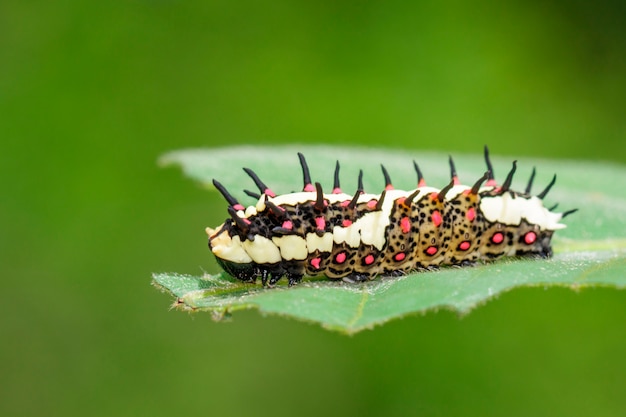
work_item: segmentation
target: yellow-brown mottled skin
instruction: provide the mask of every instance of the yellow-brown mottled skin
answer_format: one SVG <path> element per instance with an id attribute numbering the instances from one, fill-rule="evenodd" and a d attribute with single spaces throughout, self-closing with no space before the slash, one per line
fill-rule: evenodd
<path id="1" fill-rule="evenodd" d="M 467 192 L 463 192 L 447 202 L 445 216 L 450 228 L 450 239 L 444 247 L 445 253 L 444 263 L 453 265 L 460 264 L 464 262 L 473 262 L 480 258 L 479 248 L 482 240 L 483 229 L 485 221 L 479 208 L 479 204 L 480 198 L 478 194 L 474 194 Z M 475 216 L 471 221 L 468 217 L 469 210 L 473 210 Z M 461 249 L 463 242 L 469 242 L 468 249 Z"/>

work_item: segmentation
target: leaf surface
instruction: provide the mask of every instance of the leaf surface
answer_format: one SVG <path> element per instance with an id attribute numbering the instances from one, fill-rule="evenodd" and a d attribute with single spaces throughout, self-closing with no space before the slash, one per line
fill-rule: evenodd
<path id="1" fill-rule="evenodd" d="M 524 189 L 532 167 L 537 166 L 535 193 L 541 192 L 556 171 L 559 180 L 545 199 L 548 207 L 558 202 L 561 210 L 579 207 L 579 212 L 565 219 L 568 228 L 556 232 L 553 243 L 556 256 L 550 260 L 508 259 L 468 268 L 443 267 L 439 271 L 415 273 L 399 278 L 380 278 L 364 284 L 349 284 L 318 279 L 308 280 L 290 289 L 284 284 L 272 289 L 241 283 L 224 273 L 197 277 L 174 274 L 154 274 L 153 283 L 178 297 L 175 304 L 178 308 L 210 311 L 217 320 L 239 309 L 257 308 L 264 313 L 278 314 L 318 323 L 326 328 L 351 333 L 407 315 L 443 308 L 465 313 L 494 296 L 519 286 L 556 285 L 577 288 L 593 285 L 626 287 L 626 193 L 618 185 L 626 183 L 626 169 L 621 165 L 589 162 L 520 159 L 512 189 Z M 355 188 L 358 170 L 363 168 L 366 191 L 377 193 L 385 186 L 380 169 L 381 161 L 387 167 L 396 188 L 413 189 L 417 185 L 411 159 L 416 159 L 430 185 L 441 187 L 449 182 L 448 155 L 431 152 L 410 153 L 375 149 L 298 146 L 294 147 L 239 147 L 177 151 L 164 155 L 160 161 L 162 165 L 180 165 L 186 175 L 210 187 L 212 178 L 218 179 L 243 203 L 253 204 L 253 200 L 243 195 L 242 188 L 257 190 L 240 167 L 251 167 L 277 194 L 301 189 L 301 174 L 296 152 L 305 153 L 314 179 L 330 190 L 335 160 L 340 159 L 342 186 L 348 193 Z M 454 155 L 456 168 L 463 183 L 472 184 L 486 169 L 481 155 Z M 496 179 L 502 182 L 511 166 L 512 158 L 492 157 Z M 228 217 L 224 202 L 224 218 Z"/>

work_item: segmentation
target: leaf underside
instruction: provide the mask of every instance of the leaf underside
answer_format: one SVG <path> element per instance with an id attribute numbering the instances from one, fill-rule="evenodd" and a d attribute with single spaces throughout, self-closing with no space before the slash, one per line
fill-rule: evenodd
<path id="1" fill-rule="evenodd" d="M 258 308 L 262 313 L 277 314 L 320 324 L 325 328 L 347 333 L 354 333 L 399 317 L 444 308 L 464 314 L 476 306 L 501 293 L 520 286 L 564 286 L 576 289 L 592 285 L 626 288 L 626 193 L 615 184 L 626 184 L 626 170 L 624 166 L 575 161 L 531 160 L 518 159 L 518 175 L 512 189 L 523 189 L 532 167 L 537 166 L 536 194 L 546 185 L 555 171 L 560 179 L 545 200 L 548 207 L 558 202 L 561 210 L 579 207 L 579 212 L 567 218 L 568 228 L 557 232 L 553 241 L 556 256 L 548 260 L 511 258 L 467 268 L 443 267 L 439 271 L 419 272 L 396 278 L 381 277 L 368 283 L 352 284 L 321 279 L 309 279 L 290 289 L 284 283 L 272 289 L 240 282 L 224 273 L 196 277 L 177 274 L 154 274 L 152 283 L 176 296 L 175 306 L 182 309 L 212 312 L 214 319 L 220 319 L 239 309 Z M 305 153 L 315 181 L 320 180 L 326 189 L 330 189 L 335 158 L 341 161 L 342 186 L 348 194 L 355 188 L 358 169 L 364 169 L 366 191 L 378 193 L 384 185 L 379 165 L 382 161 L 388 168 L 397 189 L 412 189 L 416 187 L 412 159 L 417 160 L 429 184 L 442 188 L 449 180 L 446 154 L 431 152 L 403 152 L 373 149 L 301 146 L 294 147 L 249 147 L 175 151 L 165 155 L 160 160 L 162 165 L 180 165 L 186 175 L 208 186 L 213 178 L 219 179 L 241 201 L 252 205 L 252 200 L 244 197 L 243 188 L 254 189 L 250 180 L 239 167 L 250 167 L 279 194 L 301 189 L 299 168 L 296 152 Z M 465 184 L 472 184 L 486 170 L 481 155 L 454 155 L 459 176 Z M 502 180 L 510 168 L 512 158 L 492 157 L 496 179 Z M 228 217 L 224 203 L 224 218 Z"/>

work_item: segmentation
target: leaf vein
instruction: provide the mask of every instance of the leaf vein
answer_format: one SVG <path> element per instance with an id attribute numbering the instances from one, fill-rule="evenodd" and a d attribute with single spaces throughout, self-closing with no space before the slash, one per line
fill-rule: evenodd
<path id="1" fill-rule="evenodd" d="M 626 258 L 616 256 L 605 261 L 591 266 L 582 270 L 578 277 L 573 281 L 577 282 L 586 281 L 590 275 L 609 268 L 614 267 L 623 263 L 626 264 Z"/>
<path id="2" fill-rule="evenodd" d="M 355 324 L 363 315 L 364 308 L 366 303 L 369 298 L 369 292 L 365 290 L 363 292 L 362 290 L 362 295 L 359 303 L 356 310 L 355 314 L 351 320 L 349 320 L 346 327 L 348 328 L 352 328 Z"/>

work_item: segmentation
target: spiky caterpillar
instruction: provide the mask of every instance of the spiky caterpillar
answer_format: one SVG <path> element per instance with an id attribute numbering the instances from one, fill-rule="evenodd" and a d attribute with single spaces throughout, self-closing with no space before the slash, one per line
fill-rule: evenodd
<path id="1" fill-rule="evenodd" d="M 552 255 L 550 243 L 554 231 L 566 227 L 558 221 L 575 210 L 557 214 L 544 207 L 542 200 L 555 182 L 556 175 L 545 190 L 533 197 L 530 192 L 535 173 L 534 169 L 524 192 L 509 190 L 516 168 L 516 161 L 502 185 L 498 186 L 494 178 L 488 151 L 485 146 L 485 158 L 488 170 L 473 186 L 460 185 L 451 157 L 451 182 L 441 190 L 427 186 L 417 164 L 418 187 L 408 191 L 394 189 L 386 169 L 382 167 L 386 185 L 381 195 L 368 194 L 363 191 L 361 170 L 356 194 L 349 195 L 342 192 L 339 183 L 339 162 L 335 167 L 333 192 L 325 195 L 319 182 L 313 185 L 305 158 L 299 154 L 304 183 L 303 192 L 277 195 L 268 188 L 251 169 L 243 168 L 260 190 L 260 194 L 245 191 L 259 201 L 255 205 L 244 208 L 217 180 L 212 182 L 227 200 L 230 218 L 215 229 L 207 228 L 210 248 L 225 271 L 244 282 L 254 282 L 260 277 L 263 284 L 273 285 L 285 275 L 292 286 L 306 276 L 320 276 L 352 282 L 369 280 L 378 275 L 401 275 L 410 271 L 436 268 L 440 265 L 470 265 L 479 260 L 491 260 L 506 256 L 533 256 L 548 257 Z"/>

